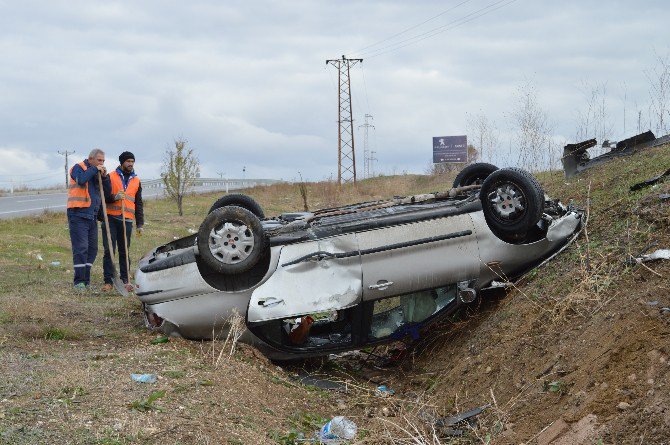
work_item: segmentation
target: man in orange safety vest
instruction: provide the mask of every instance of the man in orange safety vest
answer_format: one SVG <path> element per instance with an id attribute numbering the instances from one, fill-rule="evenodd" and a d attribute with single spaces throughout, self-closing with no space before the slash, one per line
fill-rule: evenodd
<path id="1" fill-rule="evenodd" d="M 74 289 L 80 291 L 84 291 L 90 288 L 90 272 L 98 250 L 98 236 L 97 217 L 101 209 L 102 201 L 99 185 L 98 174 L 102 175 L 102 180 L 105 196 L 109 196 L 110 190 L 110 180 L 104 165 L 105 159 L 105 153 L 100 149 L 95 148 L 91 151 L 87 159 L 74 165 L 69 172 L 69 180 L 67 204 L 67 216 L 73 256 L 74 280 Z"/>
<path id="2" fill-rule="evenodd" d="M 134 171 L 135 157 L 131 152 L 125 151 L 119 157 L 120 164 L 114 171 L 109 174 L 111 185 L 111 199 L 108 200 L 107 209 L 112 246 L 112 250 L 118 251 L 120 276 L 123 283 L 129 284 L 129 273 L 126 262 L 127 248 L 130 244 L 133 221 L 136 225 L 138 236 L 141 234 L 144 222 L 141 181 Z M 107 228 L 103 225 L 103 235 L 104 257 L 103 264 L 105 284 L 102 289 L 109 292 L 113 287 L 113 261 L 107 239 L 106 232 Z M 126 234 L 124 243 L 124 229 Z"/>

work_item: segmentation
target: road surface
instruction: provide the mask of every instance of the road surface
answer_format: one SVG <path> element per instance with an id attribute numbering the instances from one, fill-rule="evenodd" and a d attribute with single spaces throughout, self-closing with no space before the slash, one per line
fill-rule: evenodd
<path id="1" fill-rule="evenodd" d="M 0 219 L 6 219 L 36 215 L 48 210 L 56 212 L 63 212 L 66 208 L 67 192 L 58 192 L 60 193 L 38 194 L 29 194 L 0 197 Z M 151 189 L 147 188 L 142 190 L 143 199 L 154 199 L 164 197 L 164 192 L 161 188 Z M 202 187 L 197 187 L 194 191 L 198 193 L 212 192 L 212 188 Z"/>

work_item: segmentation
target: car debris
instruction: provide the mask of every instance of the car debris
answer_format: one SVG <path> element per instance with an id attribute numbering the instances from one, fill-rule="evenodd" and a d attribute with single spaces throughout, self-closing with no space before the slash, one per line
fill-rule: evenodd
<path id="1" fill-rule="evenodd" d="M 647 262 L 665 259 L 666 260 L 670 259 L 670 249 L 658 249 L 650 254 L 646 254 L 636 258 L 635 259 L 642 262 Z"/>
<path id="2" fill-rule="evenodd" d="M 656 184 L 665 180 L 665 178 L 670 177 L 670 168 L 663 173 L 659 175 L 644 181 L 635 184 L 630 187 L 630 191 L 636 191 Z"/>
<path id="3" fill-rule="evenodd" d="M 463 435 L 464 431 L 463 429 L 455 428 L 454 427 L 467 424 L 474 427 L 476 425 L 476 421 L 474 418 L 491 406 L 489 403 L 452 416 L 436 419 L 433 426 L 444 436 L 459 436 Z"/>
<path id="4" fill-rule="evenodd" d="M 323 378 L 316 377 L 312 375 L 306 373 L 302 373 L 291 377 L 299 383 L 306 386 L 312 386 L 320 389 L 345 393 L 349 391 L 346 383 L 331 380 Z"/>
<path id="5" fill-rule="evenodd" d="M 135 278 L 147 328 L 163 335 L 197 339 L 224 338 L 232 310 L 244 315 L 245 332 L 239 340 L 253 345 L 274 360 L 289 360 L 342 353 L 427 335 L 432 325 L 477 300 L 481 290 L 505 282 L 510 283 L 554 257 L 576 239 L 583 225 L 583 210 L 546 197 L 539 182 L 528 172 L 514 168 L 499 169 L 491 164 L 471 164 L 461 171 L 450 189 L 440 192 L 372 201 L 306 212 L 292 212 L 266 218 L 261 207 L 248 195 L 228 194 L 215 202 L 196 233 L 155 248 L 140 260 Z"/>
<path id="6" fill-rule="evenodd" d="M 576 143 L 565 145 L 562 160 L 566 179 L 575 176 L 583 171 L 602 164 L 619 157 L 629 156 L 636 152 L 644 149 L 658 146 L 670 142 L 670 135 L 656 138 L 652 131 L 647 131 L 621 141 L 619 141 L 613 148 L 609 141 L 604 141 L 603 147 L 611 147 L 610 151 L 591 159 L 587 150 L 597 145 L 596 139 L 591 139 Z"/>

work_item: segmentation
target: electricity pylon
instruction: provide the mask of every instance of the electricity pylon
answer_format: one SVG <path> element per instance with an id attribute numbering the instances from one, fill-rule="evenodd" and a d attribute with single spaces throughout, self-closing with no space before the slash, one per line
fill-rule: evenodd
<path id="1" fill-rule="evenodd" d="M 369 119 L 373 119 L 373 116 L 369 114 L 365 114 L 365 123 L 357 128 L 364 128 L 364 163 L 364 178 L 370 178 L 370 155 L 368 141 L 368 134 L 369 128 L 375 128 L 374 125 L 369 123 Z"/>
<path id="2" fill-rule="evenodd" d="M 334 66 L 338 69 L 338 184 L 350 182 L 356 183 L 356 168 L 354 142 L 350 77 L 350 67 L 361 61 L 362 64 L 363 59 L 348 59 L 343 55 L 341 59 L 336 59 L 326 60 L 326 64 L 330 64 Z"/>

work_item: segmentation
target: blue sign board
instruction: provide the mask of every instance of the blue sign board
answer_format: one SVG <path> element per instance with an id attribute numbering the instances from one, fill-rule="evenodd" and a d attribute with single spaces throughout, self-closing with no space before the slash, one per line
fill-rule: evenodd
<path id="1" fill-rule="evenodd" d="M 465 163 L 468 161 L 467 144 L 467 135 L 461 136 L 449 136 L 433 137 L 433 163 Z"/>

